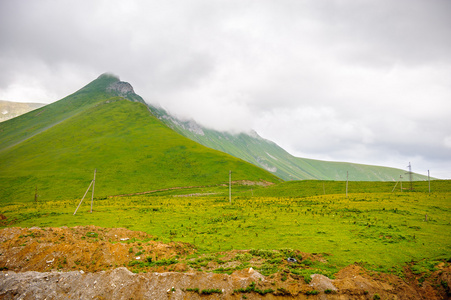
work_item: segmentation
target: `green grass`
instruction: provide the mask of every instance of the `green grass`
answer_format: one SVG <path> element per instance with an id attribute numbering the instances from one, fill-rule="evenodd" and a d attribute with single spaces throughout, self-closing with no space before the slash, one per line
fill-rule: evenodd
<path id="1" fill-rule="evenodd" d="M 258 270 L 266 275 L 280 271 L 287 256 L 297 257 L 301 264 L 288 267 L 287 272 L 303 277 L 306 282 L 314 272 L 332 276 L 341 267 L 356 263 L 371 269 L 400 274 L 404 263 L 411 263 L 414 272 L 431 272 L 437 261 L 451 259 L 451 181 L 431 181 L 432 193 L 428 193 L 428 182 L 414 182 L 414 191 L 400 190 L 400 184 L 392 194 L 396 182 L 348 182 L 349 196 L 345 196 L 346 183 L 342 181 L 301 181 L 280 183 L 280 179 L 270 173 L 229 155 L 203 146 L 176 133 L 151 114 L 144 104 L 129 101 L 106 92 L 105 88 L 118 79 L 110 76 L 102 76 L 81 90 L 51 105 L 0 124 L 0 213 L 7 217 L 2 226 L 41 227 L 92 225 L 107 227 L 121 227 L 148 232 L 164 242 L 182 241 L 194 244 L 201 253 L 214 253 L 236 249 L 254 249 L 235 258 L 240 264 L 233 267 L 218 267 L 215 272 L 227 273 L 249 267 L 253 258 L 259 257 L 267 260 Z M 265 181 L 279 183 L 269 187 L 247 186 L 236 183 L 233 187 L 233 201 L 229 204 L 227 183 L 229 170 L 233 171 L 232 180 Z M 94 212 L 90 213 L 89 194 L 76 215 L 72 215 L 92 179 L 94 169 L 97 169 L 95 191 Z M 328 263 L 311 262 L 298 256 L 299 252 L 321 253 Z M 172 261 L 147 261 L 133 268 L 172 264 Z M 116 195 L 150 192 L 142 195 L 120 197 Z M 207 261 L 192 261 L 200 269 Z M 89 233 L 84 239 L 96 239 L 95 234 Z M 338 172 L 344 172 L 343 165 L 337 166 Z M 403 188 L 409 188 L 408 182 L 403 182 Z"/>
<path id="2" fill-rule="evenodd" d="M 30 227 L 35 226 L 73 226 L 90 224 L 106 227 L 121 227 L 148 232 L 165 242 L 175 240 L 195 244 L 202 254 L 235 249 L 256 249 L 249 252 L 253 256 L 268 259 L 270 263 L 260 271 L 267 274 L 275 272 L 282 259 L 295 253 L 285 249 L 295 249 L 309 253 L 326 253 L 327 265 L 316 262 L 309 265 L 318 272 L 331 276 L 341 267 L 355 263 L 374 270 L 396 273 L 401 273 L 399 266 L 412 261 L 420 262 L 416 268 L 429 270 L 434 261 L 445 260 L 451 258 L 451 189 L 449 181 L 440 181 L 442 191 L 429 193 L 421 192 L 397 192 L 393 193 L 375 192 L 379 183 L 374 183 L 374 193 L 350 193 L 348 197 L 343 194 L 298 197 L 257 197 L 243 196 L 246 192 L 236 192 L 230 205 L 227 195 L 227 187 L 214 187 L 221 195 L 193 197 L 149 196 L 117 197 L 95 200 L 93 214 L 89 213 L 90 207 L 89 201 L 85 201 L 76 216 L 72 215 L 80 199 L 31 203 L 3 204 L 0 210 L 10 220 L 16 219 L 14 226 Z M 308 278 L 311 271 L 303 271 L 294 267 L 290 272 Z M 239 260 L 245 265 L 250 257 L 239 256 Z M 310 181 L 310 187 L 313 192 L 318 182 Z M 361 183 L 363 188 L 369 188 L 370 183 Z M 257 189 L 262 192 L 274 188 Z M 290 187 L 283 182 L 279 187 Z M 354 183 L 357 190 L 358 184 Z"/>
<path id="3" fill-rule="evenodd" d="M 249 286 L 245 288 L 235 289 L 233 293 L 235 294 L 240 293 L 251 293 L 253 292 L 261 295 L 265 295 L 269 293 L 273 293 L 275 291 L 271 289 L 269 289 L 261 290 L 257 287 L 255 282 L 252 282 Z"/>
<path id="4" fill-rule="evenodd" d="M 346 181 L 323 181 L 317 180 L 311 181 L 305 180 L 303 181 L 289 181 L 279 184 L 267 187 L 263 189 L 255 189 L 246 193 L 247 196 L 254 195 L 254 196 L 277 197 L 291 197 L 296 198 L 317 195 L 342 194 L 346 193 Z M 410 182 L 403 182 L 402 185 L 403 190 L 401 190 L 401 184 L 394 182 L 388 182 L 376 181 L 372 182 L 360 181 L 348 181 L 348 193 L 391 193 L 392 191 L 396 193 L 411 193 L 410 186 Z M 431 189 L 431 192 L 442 192 L 449 191 L 449 181 L 445 180 L 433 180 L 430 185 Z M 429 192 L 429 181 L 412 181 L 413 192 Z"/>

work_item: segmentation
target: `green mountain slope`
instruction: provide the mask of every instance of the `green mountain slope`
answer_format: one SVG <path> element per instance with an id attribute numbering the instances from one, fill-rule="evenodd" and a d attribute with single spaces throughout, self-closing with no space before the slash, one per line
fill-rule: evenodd
<path id="1" fill-rule="evenodd" d="M 116 95 L 114 92 L 107 92 L 107 88 L 119 80 L 116 77 L 104 74 L 92 82 L 73 94 L 66 97 L 56 102 L 10 120 L 2 124 L 0 128 L 0 151 L 6 148 L 19 143 L 81 112 L 94 105 L 98 102 Z"/>
<path id="2" fill-rule="evenodd" d="M 1 139 L 0 146 L 0 200 L 4 203 L 12 201 L 33 201 L 36 187 L 38 192 L 40 201 L 50 199 L 70 199 L 81 198 L 93 177 L 93 170 L 97 169 L 95 192 L 97 197 L 119 194 L 140 192 L 179 186 L 197 186 L 224 183 L 228 181 L 228 172 L 232 170 L 234 180 L 268 181 L 279 182 L 277 177 L 242 160 L 198 144 L 175 132 L 152 115 L 139 96 L 120 87 L 108 89 L 119 81 L 111 76 L 101 76 L 81 90 L 55 103 L 0 124 Z M 125 97 L 138 102 L 133 102 L 125 99 Z"/>
<path id="3" fill-rule="evenodd" d="M 405 175 L 406 171 L 401 169 L 344 162 L 333 162 L 294 157 L 283 149 L 273 142 L 260 137 L 256 132 L 246 133 L 234 134 L 212 130 L 201 126 L 194 121 L 183 121 L 169 114 L 163 109 L 148 105 L 153 113 L 170 127 L 181 134 L 205 146 L 225 152 L 242 159 L 267 170 L 279 177 L 285 180 L 302 180 L 307 179 L 330 180 L 346 180 L 348 174 L 349 180 L 358 181 L 384 181 L 399 180 L 401 174 L 405 181 L 409 177 Z M 413 174 L 413 180 L 424 180 L 428 177 L 417 174 Z"/>

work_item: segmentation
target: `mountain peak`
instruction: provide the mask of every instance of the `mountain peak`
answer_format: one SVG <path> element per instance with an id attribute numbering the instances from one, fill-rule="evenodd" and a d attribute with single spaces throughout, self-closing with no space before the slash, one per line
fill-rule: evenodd
<path id="1" fill-rule="evenodd" d="M 126 97 L 129 93 L 135 94 L 135 93 L 131 84 L 127 83 L 129 82 L 116 81 L 108 86 L 107 89 L 108 92 L 113 92 L 122 97 Z"/>
<path id="2" fill-rule="evenodd" d="M 127 82 L 120 81 L 119 77 L 111 73 L 102 73 L 94 82 L 102 83 L 102 88 L 107 92 L 114 95 L 125 98 L 131 101 L 145 103 L 145 102 L 140 96 L 136 94 L 131 84 Z"/>
<path id="3" fill-rule="evenodd" d="M 101 74 L 97 79 L 112 78 L 116 79 L 118 81 L 121 79 L 117 76 L 111 73 L 106 72 L 106 73 Z"/>

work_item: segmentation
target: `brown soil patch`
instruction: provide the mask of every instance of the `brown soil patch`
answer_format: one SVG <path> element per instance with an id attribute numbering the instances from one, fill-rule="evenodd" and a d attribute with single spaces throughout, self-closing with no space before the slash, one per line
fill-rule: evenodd
<path id="1" fill-rule="evenodd" d="M 154 237 L 143 232 L 133 231 L 122 228 L 114 228 L 110 229 L 93 226 L 81 226 L 69 228 L 65 227 L 59 228 L 6 228 L 0 231 L 0 268 L 16 271 L 38 271 L 42 272 L 56 270 L 61 271 L 82 270 L 88 272 L 100 271 L 128 265 L 132 260 L 143 260 L 149 257 L 154 261 L 184 255 L 192 254 L 195 250 L 191 244 L 176 242 L 165 244 L 154 240 Z"/>
<path id="2" fill-rule="evenodd" d="M 0 299 L 179 299 L 286 299 L 394 299 L 450 299 L 451 267 L 449 262 L 439 263 L 437 270 L 426 277 L 414 274 L 406 267 L 405 279 L 392 275 L 367 271 L 360 266 L 352 265 L 340 270 L 333 279 L 317 274 L 311 275 L 311 281 L 307 283 L 304 278 L 289 271 L 289 263 L 284 260 L 279 265 L 280 272 L 265 277 L 256 270 L 267 263 L 265 259 L 250 255 L 248 250 L 239 250 L 210 254 L 198 255 L 193 245 L 177 242 L 166 244 L 155 240 L 153 236 L 140 232 L 119 228 L 110 229 L 91 226 L 82 226 L 70 228 L 7 228 L 0 230 Z M 321 254 L 295 252 L 305 260 L 326 262 Z M 231 274 L 216 274 L 221 269 Z M 164 262 L 150 265 L 145 262 Z M 244 264 L 252 267 L 241 268 Z"/>

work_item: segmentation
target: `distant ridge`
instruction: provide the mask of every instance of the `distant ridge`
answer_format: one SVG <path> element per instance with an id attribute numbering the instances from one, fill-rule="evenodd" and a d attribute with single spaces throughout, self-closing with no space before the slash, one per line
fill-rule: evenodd
<path id="1" fill-rule="evenodd" d="M 154 115 L 170 127 L 181 134 L 201 144 L 214 149 L 225 152 L 249 162 L 264 169 L 285 180 L 303 180 L 307 179 L 328 180 L 335 180 L 340 181 L 348 179 L 352 181 L 398 181 L 401 174 L 404 180 L 408 180 L 405 170 L 393 168 L 345 162 L 334 162 L 295 157 L 287 152 L 275 143 L 261 137 L 254 131 L 246 133 L 233 134 L 226 132 L 222 132 L 206 128 L 200 125 L 193 120 L 181 120 L 175 117 L 160 107 L 149 105 Z M 418 174 L 413 174 L 413 180 L 426 180 L 428 177 Z"/>
<path id="2" fill-rule="evenodd" d="M 41 107 L 46 105 L 47 104 L 41 103 L 30 103 L 14 102 L 10 101 L 0 100 L 0 122 L 2 122 L 16 117 L 23 114 Z"/>

